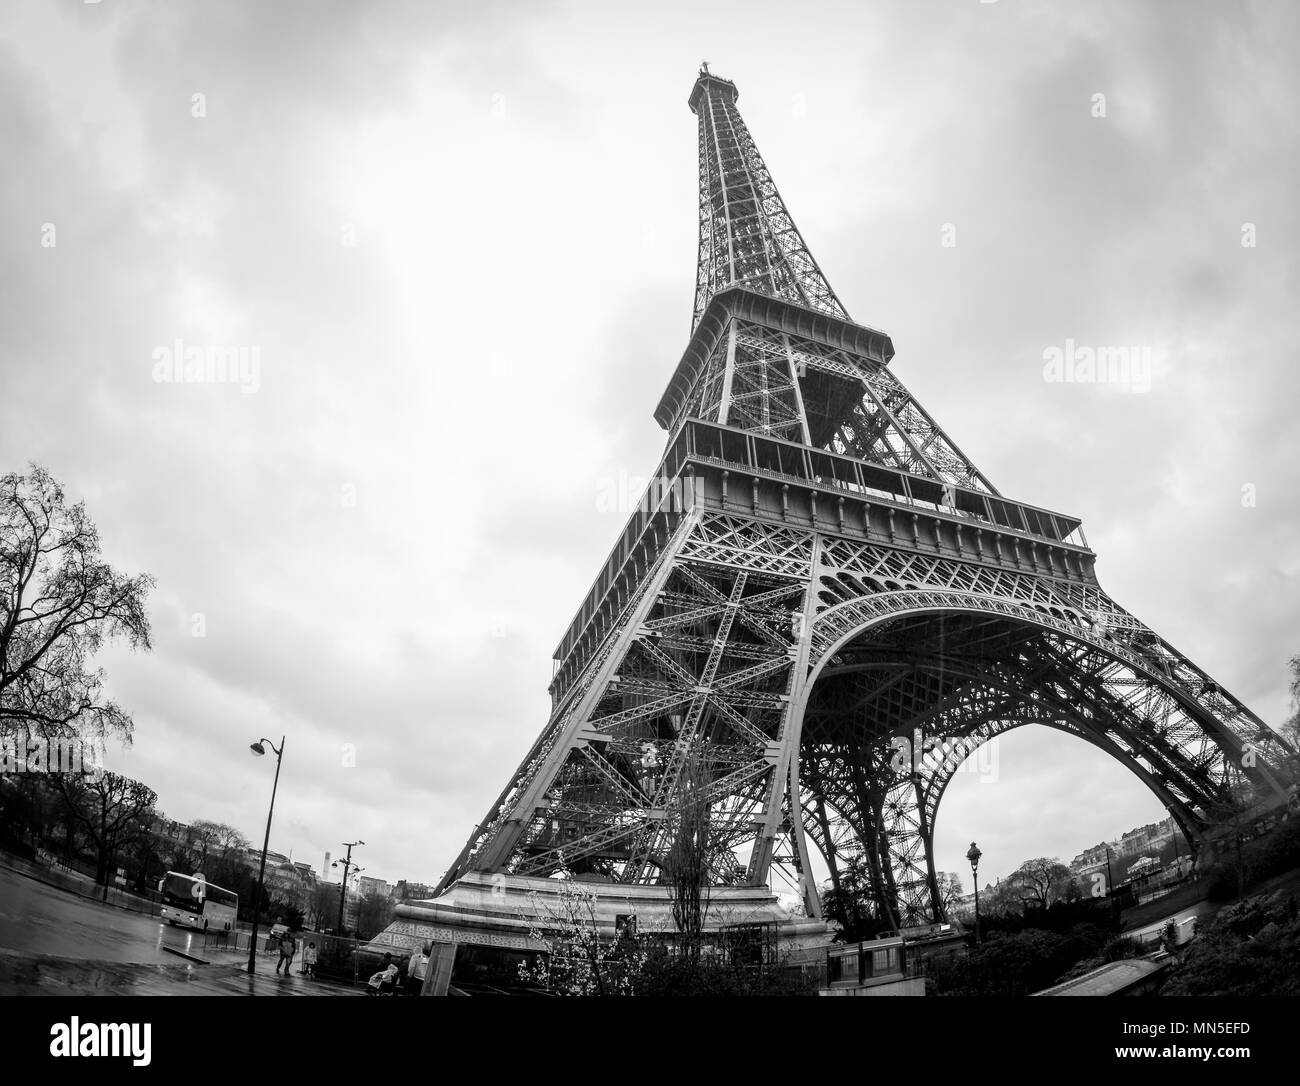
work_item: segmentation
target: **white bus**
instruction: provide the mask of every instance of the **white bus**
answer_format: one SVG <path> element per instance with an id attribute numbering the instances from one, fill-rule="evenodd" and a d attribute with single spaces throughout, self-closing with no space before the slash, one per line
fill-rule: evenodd
<path id="1" fill-rule="evenodd" d="M 234 929 L 237 917 L 238 899 L 236 894 L 207 882 L 202 875 L 187 875 L 169 871 L 160 882 L 159 887 L 162 898 L 161 918 L 170 924 L 185 926 L 201 930 L 229 931 Z"/>

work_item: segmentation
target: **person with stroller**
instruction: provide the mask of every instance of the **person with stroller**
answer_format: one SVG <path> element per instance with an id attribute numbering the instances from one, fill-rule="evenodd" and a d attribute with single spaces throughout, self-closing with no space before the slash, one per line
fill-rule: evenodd
<path id="1" fill-rule="evenodd" d="M 394 961 L 391 953 L 384 953 L 384 968 L 372 975 L 367 982 L 367 995 L 391 994 L 396 991 L 397 980 L 400 974 L 399 968 Z"/>
<path id="2" fill-rule="evenodd" d="M 314 979 L 317 961 L 317 950 L 315 942 L 311 941 L 303 951 L 301 972 L 309 978 Z"/>

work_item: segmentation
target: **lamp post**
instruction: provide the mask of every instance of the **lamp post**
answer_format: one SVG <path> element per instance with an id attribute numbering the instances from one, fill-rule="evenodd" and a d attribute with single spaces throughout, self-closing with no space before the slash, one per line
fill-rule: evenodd
<path id="1" fill-rule="evenodd" d="M 1179 838 L 1182 834 L 1181 828 L 1174 817 L 1171 806 L 1166 805 L 1166 810 L 1169 817 L 1169 821 L 1174 824 L 1172 833 L 1174 854 L 1173 859 L 1173 865 L 1176 877 L 1179 873 L 1179 862 L 1181 858 L 1181 851 Z"/>
<path id="2" fill-rule="evenodd" d="M 266 752 L 266 746 L 270 746 L 277 757 L 277 762 L 270 805 L 260 862 L 257 888 L 253 904 L 253 920 L 247 969 L 248 974 L 255 973 L 259 910 L 263 891 L 263 880 L 276 792 L 278 785 L 278 778 L 286 738 L 282 736 L 280 747 L 276 748 L 274 744 L 264 737 L 250 745 L 250 749 L 255 756 L 263 756 Z"/>
<path id="3" fill-rule="evenodd" d="M 976 843 L 972 842 L 966 856 L 971 865 L 974 888 L 975 923 L 975 941 L 977 945 L 980 941 L 980 924 L 978 878 L 978 864 L 982 854 Z"/>
<path id="4" fill-rule="evenodd" d="M 343 844 L 348 849 L 344 861 L 333 861 L 331 867 L 343 866 L 343 871 L 337 927 L 340 936 L 343 930 L 344 912 L 346 897 L 346 887 L 350 868 L 355 866 L 350 859 L 352 848 L 366 843 L 362 840 Z"/>

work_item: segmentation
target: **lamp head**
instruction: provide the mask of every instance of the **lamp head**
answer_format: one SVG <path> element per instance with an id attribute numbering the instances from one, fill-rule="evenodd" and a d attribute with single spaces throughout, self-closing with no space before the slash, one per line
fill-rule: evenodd
<path id="1" fill-rule="evenodd" d="M 266 753 L 265 748 L 261 740 L 260 740 L 250 744 L 250 749 L 254 755 L 261 756 Z"/>
<path id="2" fill-rule="evenodd" d="M 982 854 L 976 843 L 972 841 L 971 846 L 966 855 L 967 858 L 973 867 L 977 866 Z"/>

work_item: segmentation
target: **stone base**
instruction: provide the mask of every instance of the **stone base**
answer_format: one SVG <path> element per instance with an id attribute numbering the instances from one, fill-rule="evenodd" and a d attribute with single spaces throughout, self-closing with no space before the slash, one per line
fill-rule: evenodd
<path id="1" fill-rule="evenodd" d="M 529 932 L 549 915 L 562 911 L 562 884 L 559 880 L 474 872 L 466 875 L 435 899 L 396 906 L 397 919 L 369 943 L 373 949 L 409 952 L 427 942 L 485 945 L 523 951 L 546 949 Z M 721 887 L 710 890 L 704 930 L 715 931 L 730 924 L 775 923 L 781 950 L 805 959 L 830 942 L 832 930 L 823 920 L 793 916 L 766 887 Z M 635 915 L 638 932 L 675 932 L 671 909 L 671 888 L 664 886 L 639 886 L 581 881 L 582 890 L 595 892 L 595 923 L 602 937 L 615 938 L 618 922 Z"/>
<path id="2" fill-rule="evenodd" d="M 925 996 L 925 980 L 921 977 L 898 979 L 869 985 L 839 986 L 820 989 L 818 995 L 826 997 L 887 997 L 900 996 L 921 997 Z"/>

